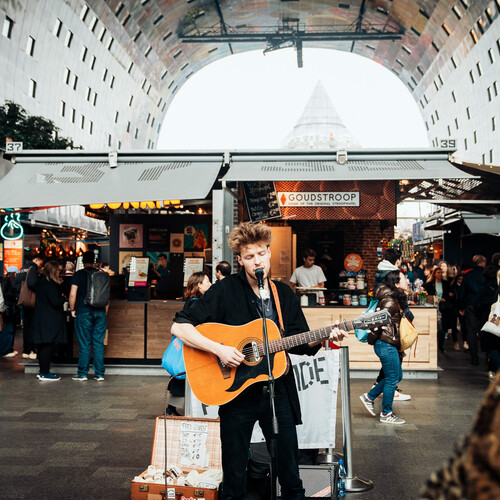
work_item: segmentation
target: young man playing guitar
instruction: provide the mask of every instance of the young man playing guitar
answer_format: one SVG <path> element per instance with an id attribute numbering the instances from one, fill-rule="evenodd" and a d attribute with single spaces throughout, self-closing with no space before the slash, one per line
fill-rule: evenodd
<path id="1" fill-rule="evenodd" d="M 216 356 L 223 370 L 238 368 L 246 358 L 238 348 L 220 343 L 203 335 L 194 326 L 214 321 L 226 325 L 244 325 L 263 316 L 279 324 L 279 316 L 275 299 L 269 284 L 271 229 L 263 224 L 242 223 L 232 230 L 228 242 L 243 269 L 240 273 L 229 276 L 213 285 L 207 292 L 190 310 L 177 313 L 171 331 L 187 346 Z M 259 381 L 248 386 L 239 394 L 219 408 L 222 452 L 223 482 L 221 500 L 244 499 L 246 484 L 246 472 L 251 435 L 255 422 L 259 421 L 268 445 L 272 434 L 269 397 L 265 389 L 268 383 Z M 275 403 L 279 429 L 277 441 L 277 472 L 283 499 L 294 500 L 303 499 L 305 492 L 298 472 L 298 446 L 295 426 L 301 423 L 300 405 L 292 369 L 276 380 L 275 389 L 276 398 Z M 297 298 L 289 286 L 281 282 L 274 282 L 279 300 L 284 329 L 283 336 L 286 337 L 308 331 L 308 326 Z M 263 312 L 255 272 L 259 267 L 264 271 L 264 288 L 268 292 Z M 289 349 L 294 354 L 315 354 L 320 346 L 320 340 Z M 345 332 L 333 327 L 329 337 L 339 341 L 345 336 Z"/>

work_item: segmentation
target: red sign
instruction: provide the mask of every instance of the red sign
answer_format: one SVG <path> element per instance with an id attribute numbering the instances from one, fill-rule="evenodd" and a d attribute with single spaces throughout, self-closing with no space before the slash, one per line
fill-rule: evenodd
<path id="1" fill-rule="evenodd" d="M 357 272 L 361 270 L 363 262 L 363 261 L 360 255 L 353 253 L 347 255 L 344 261 L 344 266 L 345 270 Z"/>
<path id="2" fill-rule="evenodd" d="M 22 238 L 17 240 L 4 240 L 4 274 L 6 274 L 7 267 L 14 266 L 19 270 L 23 267 L 23 242 Z"/>

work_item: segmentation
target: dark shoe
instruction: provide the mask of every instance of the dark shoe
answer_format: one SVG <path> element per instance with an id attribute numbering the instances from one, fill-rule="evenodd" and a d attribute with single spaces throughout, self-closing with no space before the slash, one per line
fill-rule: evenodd
<path id="1" fill-rule="evenodd" d="M 174 416 L 180 416 L 180 415 L 176 410 L 176 408 L 170 405 L 169 404 L 165 411 L 166 416 L 167 415 Z"/>

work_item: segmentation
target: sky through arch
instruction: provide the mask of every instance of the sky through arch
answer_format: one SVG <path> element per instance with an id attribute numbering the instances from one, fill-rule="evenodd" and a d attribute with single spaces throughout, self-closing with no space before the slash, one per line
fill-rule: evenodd
<path id="1" fill-rule="evenodd" d="M 304 49 L 304 68 L 298 68 L 294 49 L 284 49 L 263 55 L 261 51 L 245 52 L 216 61 L 193 75 L 179 90 L 166 114 L 156 148 L 161 150 L 240 149 L 279 149 L 301 115 L 318 81 L 322 82 L 335 108 L 349 130 L 364 148 L 386 148 L 429 147 L 424 121 L 410 92 L 398 78 L 383 66 L 369 59 L 350 53 L 325 49 Z"/>

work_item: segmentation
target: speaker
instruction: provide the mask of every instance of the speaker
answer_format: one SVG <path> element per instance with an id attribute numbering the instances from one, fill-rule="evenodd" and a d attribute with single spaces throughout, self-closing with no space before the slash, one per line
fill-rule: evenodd
<path id="1" fill-rule="evenodd" d="M 338 464 L 326 464 L 324 465 L 299 465 L 299 471 L 305 490 L 305 494 L 306 498 L 325 498 L 338 499 L 337 490 L 338 468 Z M 279 487 L 278 496 L 282 493 Z"/>

